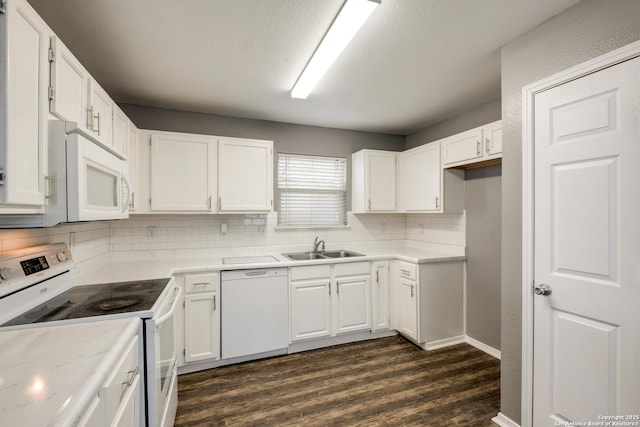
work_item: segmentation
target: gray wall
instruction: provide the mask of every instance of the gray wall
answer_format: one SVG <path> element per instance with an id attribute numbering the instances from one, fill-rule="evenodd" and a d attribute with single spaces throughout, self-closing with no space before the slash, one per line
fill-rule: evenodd
<path id="1" fill-rule="evenodd" d="M 501 107 L 501 100 L 498 98 L 494 100 L 473 108 L 453 117 L 435 124 L 406 136 L 406 149 L 408 149 L 471 129 L 500 119 L 502 114 Z"/>
<path id="2" fill-rule="evenodd" d="M 467 254 L 466 331 L 467 335 L 497 349 L 500 349 L 501 327 L 501 215 L 502 211 L 501 204 L 501 164 L 474 169 L 470 169 L 465 172 L 466 245 Z"/>
<path id="3" fill-rule="evenodd" d="M 501 53 L 503 142 L 502 230 L 502 313 L 501 412 L 516 422 L 521 421 L 521 355 L 522 285 L 522 210 L 521 113 L 521 93 L 522 87 L 634 41 L 640 39 L 640 0 L 584 0 L 575 6 L 556 16 L 524 35 L 504 46 Z"/>
<path id="4" fill-rule="evenodd" d="M 468 335 L 499 350 L 501 346 L 501 219 L 501 165 L 466 170 L 465 179 L 466 237 L 467 247 L 467 305 L 466 310 Z M 453 135 L 501 119 L 501 100 L 497 99 L 407 136 L 407 149 Z"/>
<path id="5" fill-rule="evenodd" d="M 335 129 L 230 117 L 126 104 L 119 105 L 138 128 L 223 136 L 273 140 L 276 156 L 278 152 L 341 157 L 347 157 L 348 171 L 350 170 L 351 154 L 363 148 L 397 151 L 404 151 L 405 137 L 400 135 L 391 135 Z M 347 209 L 351 206 L 350 183 L 351 178 L 349 172 L 347 186 Z"/>

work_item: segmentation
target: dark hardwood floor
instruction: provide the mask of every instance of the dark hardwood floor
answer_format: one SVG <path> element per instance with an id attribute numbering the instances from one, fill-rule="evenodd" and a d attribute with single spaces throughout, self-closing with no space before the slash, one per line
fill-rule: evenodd
<path id="1" fill-rule="evenodd" d="M 458 345 L 434 351 L 424 351 L 398 336 L 325 348 L 179 376 L 179 403 L 175 426 L 349 426 L 492 426 L 490 419 L 499 412 L 499 360 L 492 357 L 466 344 Z"/>

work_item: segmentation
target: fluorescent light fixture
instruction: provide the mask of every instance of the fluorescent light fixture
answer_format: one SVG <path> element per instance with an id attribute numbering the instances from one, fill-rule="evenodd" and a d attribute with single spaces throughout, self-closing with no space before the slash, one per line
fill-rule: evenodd
<path id="1" fill-rule="evenodd" d="M 291 98 L 306 98 L 333 63 L 379 4 L 381 0 L 346 0 L 338 14 L 291 91 Z"/>

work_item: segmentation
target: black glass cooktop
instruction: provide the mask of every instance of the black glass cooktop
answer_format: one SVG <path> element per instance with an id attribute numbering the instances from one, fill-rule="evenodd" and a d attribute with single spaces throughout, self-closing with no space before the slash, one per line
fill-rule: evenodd
<path id="1" fill-rule="evenodd" d="M 104 284 L 81 286 L 74 287 L 9 321 L 2 326 L 20 325 L 70 319 L 143 311 L 150 310 L 166 286 L 170 279 L 160 279 Z"/>

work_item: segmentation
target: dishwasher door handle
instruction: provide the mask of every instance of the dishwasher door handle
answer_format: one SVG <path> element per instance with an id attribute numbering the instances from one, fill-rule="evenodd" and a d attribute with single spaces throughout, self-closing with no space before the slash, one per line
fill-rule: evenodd
<path id="1" fill-rule="evenodd" d="M 265 270 L 255 270 L 253 271 L 249 271 L 245 272 L 245 276 L 248 277 L 263 276 L 267 274 L 267 271 Z"/>

